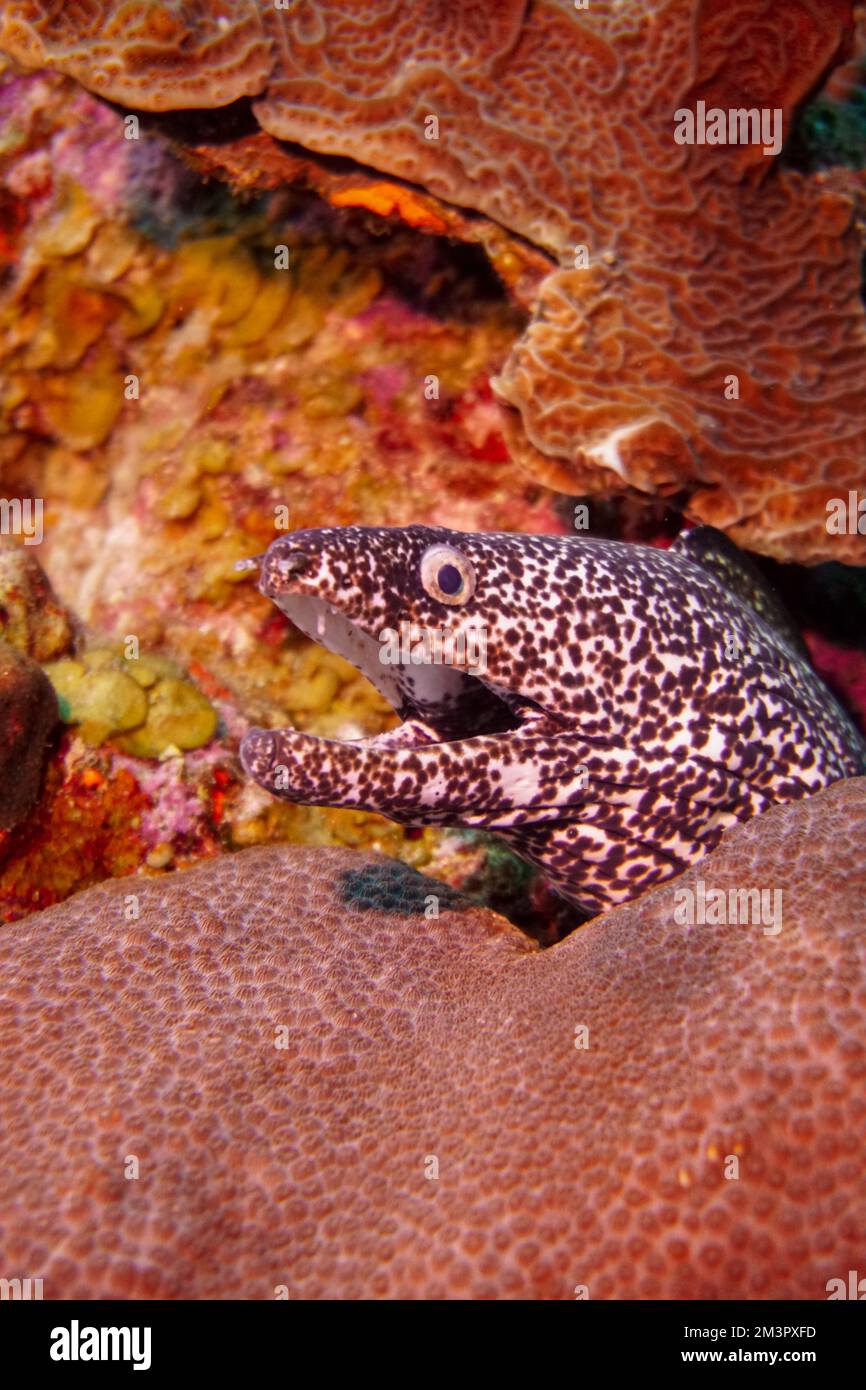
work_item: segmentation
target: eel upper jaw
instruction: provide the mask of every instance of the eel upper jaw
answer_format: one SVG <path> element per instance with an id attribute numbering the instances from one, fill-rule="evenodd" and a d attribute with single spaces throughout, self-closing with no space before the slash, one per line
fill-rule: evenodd
<path id="1" fill-rule="evenodd" d="M 389 666 L 380 662 L 381 643 L 334 605 L 314 595 L 283 591 L 268 594 L 280 609 L 308 637 L 350 662 L 375 686 L 403 720 L 397 728 L 355 741 L 367 747 L 412 747 L 501 734 L 532 724 L 547 724 L 547 716 L 528 699 L 447 665 Z"/>

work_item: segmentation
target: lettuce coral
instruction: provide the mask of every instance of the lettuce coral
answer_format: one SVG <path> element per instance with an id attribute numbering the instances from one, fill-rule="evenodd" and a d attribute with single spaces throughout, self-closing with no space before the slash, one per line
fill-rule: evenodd
<path id="1" fill-rule="evenodd" d="M 866 332 L 860 289 L 857 183 L 804 176 L 767 158 L 760 143 L 679 145 L 674 140 L 675 112 L 706 108 L 766 111 L 788 132 L 795 108 L 835 59 L 845 55 L 852 13 L 848 0 L 737 1 L 661 0 L 642 5 L 596 4 L 578 12 L 567 0 L 439 5 L 376 0 L 352 8 L 326 0 L 285 8 L 263 3 L 96 4 L 85 21 L 44 0 L 12 0 L 0 28 L 0 45 L 26 63 L 50 63 L 107 96 L 153 110 L 223 103 L 256 92 L 255 112 L 266 131 L 321 154 L 342 154 L 428 189 L 448 202 L 476 209 L 541 246 L 557 264 L 540 289 L 533 321 L 494 381 L 500 400 L 510 407 L 509 446 L 537 477 L 573 493 L 633 489 L 679 495 L 692 518 L 726 528 L 739 543 L 780 558 L 856 560 L 863 552 L 858 535 L 830 536 L 824 524 L 826 503 L 864 475 Z"/>

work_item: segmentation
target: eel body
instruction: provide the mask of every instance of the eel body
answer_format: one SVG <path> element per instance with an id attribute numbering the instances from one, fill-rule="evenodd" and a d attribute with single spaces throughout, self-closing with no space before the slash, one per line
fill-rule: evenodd
<path id="1" fill-rule="evenodd" d="M 294 532 L 274 541 L 261 561 L 259 586 L 303 632 L 353 662 L 388 699 L 402 720 L 398 728 L 374 737 L 339 741 L 287 729 L 251 729 L 240 746 L 244 768 L 262 787 L 294 803 L 371 810 L 404 824 L 479 827 L 502 835 L 520 855 L 543 870 L 559 893 L 591 913 L 630 899 L 708 853 L 728 827 L 780 803 L 801 799 L 840 779 L 866 772 L 866 743 L 810 666 L 795 631 L 750 564 L 726 538 L 705 528 L 685 533 L 669 551 L 607 540 L 516 534 L 468 534 L 414 524 L 404 528 L 332 528 Z"/>

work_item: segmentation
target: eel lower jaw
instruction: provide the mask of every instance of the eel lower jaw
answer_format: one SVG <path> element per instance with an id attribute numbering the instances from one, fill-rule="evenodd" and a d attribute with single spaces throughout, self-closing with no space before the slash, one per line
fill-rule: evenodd
<path id="1" fill-rule="evenodd" d="M 251 728 L 241 741 L 240 759 L 247 774 L 275 796 L 302 804 L 343 805 L 339 778 L 335 783 L 334 771 L 352 749 L 372 771 L 379 762 L 394 775 L 394 759 L 417 752 L 446 749 L 453 759 L 470 761 L 489 743 L 492 757 L 501 749 L 501 741 L 514 735 L 551 732 L 551 721 L 542 713 L 529 709 L 523 714 L 515 714 L 503 700 L 485 688 L 491 699 L 490 727 L 479 729 L 477 718 L 459 722 L 452 710 L 445 730 L 412 713 L 397 726 L 374 735 L 357 738 L 321 737 L 288 727 L 274 730 Z M 471 752 L 461 753 L 462 745 L 471 745 Z"/>
<path id="2" fill-rule="evenodd" d="M 513 717 L 508 710 L 508 718 L 480 731 L 469 719 L 465 724 L 446 734 L 436 728 L 434 724 L 416 716 L 410 716 L 394 728 L 375 735 L 347 741 L 373 751 L 377 749 L 408 749 L 432 746 L 454 747 L 471 739 L 475 747 L 486 738 L 498 739 L 536 725 L 540 729 L 547 722 L 541 719 Z M 502 701 L 503 709 L 507 711 L 507 707 Z"/>
<path id="3" fill-rule="evenodd" d="M 373 750 L 380 748 L 410 748 L 433 745 L 449 741 L 441 739 L 432 726 L 419 719 L 407 719 L 395 727 L 377 734 L 350 741 Z"/>

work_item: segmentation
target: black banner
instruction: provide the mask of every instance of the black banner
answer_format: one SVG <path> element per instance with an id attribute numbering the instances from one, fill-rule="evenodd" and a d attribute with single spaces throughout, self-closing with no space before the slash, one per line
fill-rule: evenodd
<path id="1" fill-rule="evenodd" d="M 443 1374 L 454 1375 L 456 1351 L 450 1340 L 428 1341 L 429 1333 L 501 1332 L 501 1338 L 476 1343 L 478 1357 L 488 1373 L 500 1357 L 531 1356 L 545 1366 L 556 1353 L 573 1366 L 665 1375 L 675 1367 L 734 1366 L 807 1367 L 825 1384 L 858 1362 L 864 1327 L 862 1312 L 842 1298 L 825 1302 L 651 1303 L 575 1301 L 575 1305 L 522 1307 L 520 1339 L 515 1338 L 513 1315 L 490 1305 L 472 1311 L 465 1303 L 401 1305 L 398 1312 L 389 1304 L 282 1301 L 267 1304 L 247 1302 L 77 1303 L 8 1301 L 0 1304 L 0 1326 L 10 1364 L 64 1382 L 69 1376 L 150 1375 L 161 1381 L 166 1374 L 211 1372 L 223 1378 L 273 1366 L 276 1374 L 294 1374 L 314 1358 L 332 1376 L 342 1354 L 353 1373 L 372 1355 L 388 1360 L 414 1326 L 425 1338 L 418 1373 L 428 1379 L 440 1361 Z M 412 1366 L 404 1364 L 401 1378 L 412 1379 Z M 533 1333 L 540 1333 L 544 1341 L 533 1344 Z"/>

